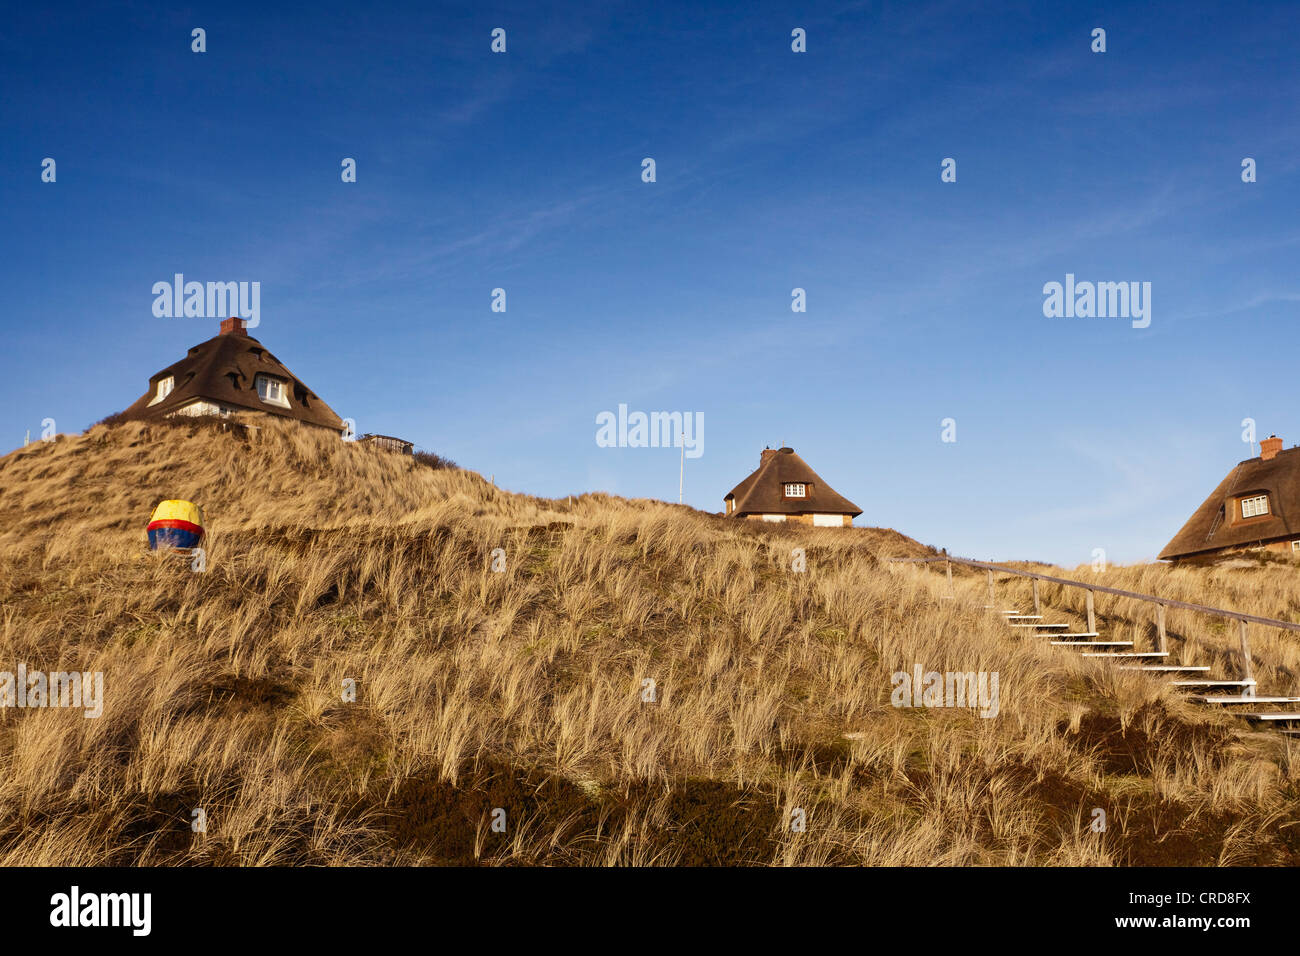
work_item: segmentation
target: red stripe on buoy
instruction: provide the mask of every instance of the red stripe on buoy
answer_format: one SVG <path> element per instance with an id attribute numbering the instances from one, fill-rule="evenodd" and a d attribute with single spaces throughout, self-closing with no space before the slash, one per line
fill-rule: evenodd
<path id="1" fill-rule="evenodd" d="M 152 531 L 157 529 L 166 528 L 181 530 L 196 534 L 200 536 L 204 535 L 204 529 L 199 525 L 180 519 L 159 519 L 151 522 L 147 527 L 147 531 Z"/>

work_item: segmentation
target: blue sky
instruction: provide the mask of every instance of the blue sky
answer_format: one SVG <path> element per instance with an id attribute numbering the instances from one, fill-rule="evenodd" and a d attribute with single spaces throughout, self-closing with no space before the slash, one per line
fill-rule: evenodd
<path id="1" fill-rule="evenodd" d="M 0 387 L 7 450 L 49 418 L 75 432 L 138 398 L 149 376 L 216 331 L 216 319 L 154 317 L 151 287 L 178 272 L 198 281 L 260 281 L 261 324 L 253 333 L 358 430 L 401 435 L 517 490 L 549 496 L 592 490 L 676 500 L 677 450 L 597 447 L 595 415 L 618 407 L 704 413 L 704 456 L 686 463 L 686 502 L 715 512 L 768 444 L 787 443 L 864 512 L 856 524 L 886 526 L 970 557 L 1085 563 L 1100 546 L 1112 562 L 1152 558 L 1234 463 L 1255 453 L 1240 440 L 1243 417 L 1292 444 L 1300 440 L 1292 350 L 1299 307 L 1297 11 L 1286 4 L 828 3 L 536 5 L 317 3 L 291 13 L 228 3 L 155 9 L 133 3 L 10 13 L 0 41 L 0 246 L 6 343 Z M 1044 318 L 1044 282 L 1079 280 L 1151 282 L 1151 327 L 1136 330 L 1123 318 Z M 357 183 L 341 183 L 342 158 L 357 159 Z M 944 157 L 957 159 L 957 183 L 939 181 Z M 506 29 L 507 53 L 490 52 L 492 28 Z M 57 160 L 57 182 L 41 183 L 42 158 Z M 1242 183 L 1242 158 L 1257 160 L 1258 182 Z M 191 53 L 192 28 L 206 29 L 207 52 Z M 792 288 L 806 289 L 807 313 L 791 312 Z M 791 52 L 793 28 L 807 30 L 807 53 Z M 1106 29 L 1106 53 L 1090 51 L 1092 28 Z M 507 312 L 490 311 L 492 289 L 506 289 Z M 957 442 L 941 442 L 941 420 L 956 419 Z M 657 182 L 641 182 L 642 158 L 655 158 Z"/>

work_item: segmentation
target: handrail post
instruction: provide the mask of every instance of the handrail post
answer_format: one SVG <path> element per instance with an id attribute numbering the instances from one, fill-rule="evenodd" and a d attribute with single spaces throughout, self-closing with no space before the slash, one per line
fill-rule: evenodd
<path id="1" fill-rule="evenodd" d="M 1039 579 L 1036 577 L 1032 579 L 1032 584 L 1034 611 L 1034 615 L 1041 615 L 1041 608 L 1039 588 Z"/>
<path id="2" fill-rule="evenodd" d="M 989 608 L 996 611 L 994 589 L 994 579 L 993 572 L 990 568 L 987 572 L 987 581 Z"/>
<path id="3" fill-rule="evenodd" d="M 1086 593 L 1087 629 L 1089 633 L 1096 633 L 1094 603 L 1094 590 L 1088 589 Z"/>
<path id="4" fill-rule="evenodd" d="M 955 598 L 955 592 L 953 584 L 952 571 L 952 564 L 950 560 L 946 562 L 946 575 L 948 587 L 948 598 Z"/>
<path id="5" fill-rule="evenodd" d="M 1163 653 L 1167 652 L 1166 613 L 1166 608 L 1164 604 L 1157 604 L 1157 621 L 1158 641 L 1159 643 L 1158 650 Z"/>
<path id="6" fill-rule="evenodd" d="M 1247 681 L 1253 681 L 1253 664 L 1248 639 L 1248 623 L 1243 619 L 1239 619 L 1239 628 L 1241 652 L 1243 661 L 1243 679 Z M 1255 697 L 1255 687 L 1254 683 L 1248 683 L 1243 690 L 1243 696 Z"/>

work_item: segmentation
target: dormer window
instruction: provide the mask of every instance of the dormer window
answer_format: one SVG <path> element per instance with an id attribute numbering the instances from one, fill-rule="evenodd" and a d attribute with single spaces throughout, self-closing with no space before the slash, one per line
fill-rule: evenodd
<path id="1" fill-rule="evenodd" d="M 288 408 L 289 402 L 286 396 L 284 384 L 281 380 L 264 375 L 258 375 L 255 380 L 259 399 L 266 403 Z"/>
<path id="2" fill-rule="evenodd" d="M 805 483 L 786 483 L 784 486 L 784 498 L 805 498 L 807 487 Z"/>
<path id="3" fill-rule="evenodd" d="M 167 376 L 157 382 L 155 394 L 148 404 L 152 406 L 162 401 L 170 395 L 174 388 L 174 376 Z"/>
<path id="4" fill-rule="evenodd" d="M 1268 496 L 1264 494 L 1241 499 L 1241 514 L 1243 519 L 1269 514 Z"/>

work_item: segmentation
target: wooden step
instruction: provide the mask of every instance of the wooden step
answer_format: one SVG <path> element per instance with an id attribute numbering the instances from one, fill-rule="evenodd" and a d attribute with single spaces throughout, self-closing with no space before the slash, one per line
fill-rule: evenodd
<path id="1" fill-rule="evenodd" d="M 1119 666 L 1117 670 L 1130 671 L 1140 671 L 1166 673 L 1210 672 L 1210 666 L 1176 665 L 1140 665 L 1138 666 Z"/>
<path id="2" fill-rule="evenodd" d="M 1051 634 L 1046 634 L 1041 636 L 1047 636 L 1063 638 L 1090 638 L 1099 636 L 1099 632 L 1072 632 L 1064 633 L 1059 632 Z"/>
<path id="3" fill-rule="evenodd" d="M 1257 683 L 1254 679 L 1242 680 L 1219 680 L 1209 679 L 1207 680 L 1176 680 L 1168 682 L 1173 686 L 1182 687 L 1242 687 L 1253 686 Z"/>
<path id="4" fill-rule="evenodd" d="M 1235 712 L 1235 716 L 1239 716 L 1249 719 L 1270 722 L 1283 722 L 1300 721 L 1300 712 Z"/>
<path id="5" fill-rule="evenodd" d="M 1090 647 L 1121 646 L 1133 647 L 1133 641 L 1086 641 L 1053 641 L 1049 643 L 1053 646 Z"/>
<path id="6" fill-rule="evenodd" d="M 1300 703 L 1300 697 L 1274 696 L 1217 695 L 1199 695 L 1188 698 L 1195 701 L 1210 704 L 1265 704 Z"/>
<path id="7" fill-rule="evenodd" d="M 1038 615 L 1010 614 L 1006 614 L 1008 621 L 1013 619 L 1018 620 L 1041 620 L 1042 616 Z"/>
<path id="8" fill-rule="evenodd" d="M 1053 628 L 1067 628 L 1069 625 L 1065 623 L 1054 624 L 1011 624 L 1010 627 L 1023 628 L 1034 628 L 1038 629 Z"/>
<path id="9" fill-rule="evenodd" d="M 1163 658 L 1169 656 L 1169 652 L 1101 652 L 1094 654 L 1084 653 L 1080 656 L 1095 658 Z"/>

